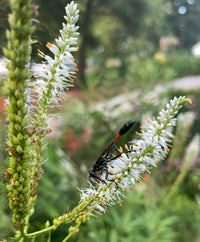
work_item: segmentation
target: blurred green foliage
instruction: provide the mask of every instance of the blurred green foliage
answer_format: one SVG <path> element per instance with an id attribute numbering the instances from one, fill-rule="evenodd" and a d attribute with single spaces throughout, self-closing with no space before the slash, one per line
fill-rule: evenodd
<path id="1" fill-rule="evenodd" d="M 166 67 L 171 68 L 169 67 L 173 68 L 176 74 L 175 77 L 180 77 L 192 75 L 199 75 L 200 73 L 199 69 L 200 63 L 200 58 L 194 57 L 184 52 L 180 52 L 175 55 L 170 56 L 166 61 Z"/>
<path id="2" fill-rule="evenodd" d="M 152 55 L 158 48 L 159 40 L 162 36 L 175 36 L 181 41 L 179 49 L 188 49 L 199 40 L 199 23 L 198 18 L 200 1 L 170 0 L 156 0 L 152 1 L 144 0 L 130 0 L 114 2 L 111 0 L 98 0 L 94 1 L 88 0 L 77 0 L 80 10 L 80 19 L 79 24 L 81 27 L 81 38 L 87 37 L 87 52 L 96 53 L 107 56 L 121 56 L 129 54 L 131 52 L 144 55 L 148 54 Z M 57 37 L 58 31 L 63 21 L 64 9 L 66 2 L 65 0 L 53 0 L 49 1 L 41 0 L 35 0 L 32 5 L 33 13 L 33 22 L 36 28 L 33 38 L 39 41 L 34 47 L 34 58 L 37 58 L 36 53 L 37 48 L 43 49 L 43 47 L 47 42 L 52 40 Z M 10 11 L 8 1 L 6 0 L 0 0 L 1 7 L 0 12 L 0 41 L 2 46 L 6 46 L 5 30 L 8 26 L 7 19 Z M 186 9 L 186 14 L 180 14 L 179 10 L 183 5 Z M 135 44 L 130 44 L 128 50 L 124 45 L 131 42 Z M 87 5 L 91 5 L 90 9 Z"/>
<path id="3" fill-rule="evenodd" d="M 93 60 L 91 59 L 88 65 L 86 78 L 87 88 L 83 89 L 86 96 L 89 99 L 97 100 L 103 97 L 111 97 L 114 95 L 119 93 L 119 86 L 121 94 L 123 92 L 132 91 L 137 88 L 141 89 L 145 92 L 154 88 L 156 84 L 161 85 L 168 84 L 176 78 L 180 78 L 185 76 L 200 75 L 200 58 L 192 56 L 185 52 L 174 51 L 166 55 L 161 53 L 163 60 L 158 60 L 154 58 L 139 58 L 134 55 L 130 57 L 126 58 L 108 58 L 99 62 L 97 62 L 95 58 Z M 98 95 L 100 91 L 101 95 Z"/>

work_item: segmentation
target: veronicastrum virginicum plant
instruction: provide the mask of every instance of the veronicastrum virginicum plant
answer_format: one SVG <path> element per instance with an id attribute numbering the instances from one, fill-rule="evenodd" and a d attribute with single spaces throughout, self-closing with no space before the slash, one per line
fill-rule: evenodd
<path id="1" fill-rule="evenodd" d="M 65 90 L 73 85 L 73 79 L 76 72 L 76 65 L 73 57 L 72 52 L 78 50 L 77 45 L 78 27 L 76 23 L 79 17 L 79 11 L 76 4 L 72 2 L 66 6 L 66 16 L 64 16 L 66 23 L 63 23 L 63 27 L 60 31 L 60 37 L 56 39 L 55 44 L 48 43 L 47 46 L 52 53 L 52 58 L 39 51 L 39 55 L 44 59 L 43 63 L 45 68 L 34 81 L 30 80 L 31 75 L 29 61 L 30 63 L 31 45 L 31 35 L 34 30 L 31 19 L 31 0 L 11 0 L 10 3 L 12 13 L 9 17 L 10 31 L 7 31 L 8 47 L 4 49 L 4 53 L 8 60 L 6 64 L 9 71 L 9 75 L 8 80 L 5 84 L 5 92 L 8 97 L 9 102 L 8 107 L 9 129 L 7 147 L 10 158 L 10 165 L 6 173 L 6 175 L 10 182 L 7 186 L 8 191 L 9 205 L 13 213 L 13 221 L 18 230 L 17 239 L 22 241 L 28 237 L 29 217 L 33 214 L 35 201 L 37 194 L 38 182 L 43 171 L 41 165 L 43 161 L 42 154 L 43 154 L 46 141 L 46 134 L 51 131 L 48 127 L 47 122 L 50 115 L 48 109 L 54 107 L 58 107 L 60 101 L 65 95 Z"/>
<path id="2" fill-rule="evenodd" d="M 7 31 L 8 46 L 4 53 L 8 60 L 7 65 L 9 72 L 8 82 L 5 85 L 5 90 L 9 100 L 8 111 L 8 117 L 10 122 L 8 136 L 8 151 L 10 158 L 10 165 L 7 171 L 6 175 L 10 182 L 7 186 L 8 191 L 9 205 L 13 215 L 13 221 L 17 229 L 16 238 L 19 241 L 27 241 L 27 239 L 55 229 L 63 223 L 70 223 L 75 221 L 76 225 L 69 228 L 69 233 L 63 241 L 67 241 L 74 233 L 78 232 L 80 224 L 91 218 L 95 213 L 104 213 L 107 207 L 121 201 L 124 191 L 129 190 L 140 181 L 144 172 L 150 172 L 151 168 L 156 166 L 158 161 L 164 158 L 169 150 L 173 136 L 169 129 L 176 124 L 176 115 L 184 102 L 191 101 L 183 97 L 175 98 L 162 110 L 157 118 L 150 119 L 146 116 L 146 121 L 143 125 L 140 137 L 137 141 L 132 141 L 131 148 L 131 152 L 122 154 L 119 158 L 109 163 L 109 179 L 115 181 L 115 183 L 107 181 L 106 184 L 102 183 L 96 188 L 90 184 L 90 188 L 84 189 L 80 189 L 81 197 L 79 205 L 70 212 L 54 219 L 52 225 L 47 221 L 44 229 L 32 233 L 28 233 L 29 225 L 29 218 L 33 214 L 35 201 L 37 194 L 38 182 L 42 173 L 42 167 L 44 147 L 46 142 L 46 135 L 51 131 L 48 127 L 48 120 L 51 115 L 48 113 L 49 108 L 58 107 L 60 99 L 64 98 L 66 88 L 71 87 L 76 71 L 76 65 L 72 56 L 72 52 L 77 50 L 78 26 L 75 25 L 78 20 L 79 14 L 76 3 L 72 2 L 65 7 L 66 13 L 64 17 L 67 23 L 63 23 L 63 28 L 60 32 L 60 37 L 56 39 L 55 44 L 48 43 L 47 46 L 52 53 L 53 58 L 39 51 L 39 55 L 45 60 L 44 64 L 45 70 L 38 75 L 33 82 L 30 79 L 29 63 L 31 50 L 31 35 L 34 29 L 31 22 L 31 0 L 10 0 L 12 13 L 9 18 L 11 31 Z M 119 186 L 116 190 L 116 182 Z"/>

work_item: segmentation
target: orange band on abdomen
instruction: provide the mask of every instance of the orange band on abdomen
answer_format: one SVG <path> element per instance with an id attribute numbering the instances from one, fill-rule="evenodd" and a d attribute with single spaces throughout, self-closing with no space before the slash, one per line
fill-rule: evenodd
<path id="1" fill-rule="evenodd" d="M 114 140 L 115 141 L 117 141 L 121 136 L 118 132 Z"/>

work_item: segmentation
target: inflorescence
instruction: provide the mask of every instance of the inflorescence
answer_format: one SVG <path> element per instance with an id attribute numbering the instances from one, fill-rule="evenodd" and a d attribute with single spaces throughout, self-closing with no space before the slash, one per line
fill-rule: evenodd
<path id="1" fill-rule="evenodd" d="M 145 117 L 146 119 L 141 128 L 141 133 L 138 133 L 139 139 L 132 141 L 130 147 L 127 147 L 128 152 L 124 151 L 120 157 L 111 161 L 108 163 L 109 179 L 104 182 L 100 182 L 97 190 L 91 183 L 90 189 L 81 189 L 81 201 L 86 201 L 93 197 L 94 201 L 90 204 L 89 209 L 100 212 L 105 212 L 106 205 L 110 205 L 113 203 L 120 202 L 123 195 L 122 191 L 129 190 L 141 180 L 144 172 L 150 173 L 151 169 L 157 166 L 158 161 L 165 158 L 172 144 L 172 140 L 174 137 L 172 133 L 172 127 L 176 125 L 176 119 L 175 117 L 182 105 L 182 103 L 189 100 L 181 96 L 170 101 L 170 103 L 166 105 L 166 109 L 162 110 L 157 118 L 151 118 Z M 103 173 L 102 176 L 106 177 Z M 117 183 L 117 189 L 115 183 Z"/>
<path id="2" fill-rule="evenodd" d="M 69 87 L 73 87 L 73 80 L 75 76 L 77 70 L 77 66 L 73 57 L 72 52 L 77 51 L 79 47 L 76 47 L 79 33 L 77 31 L 80 26 L 76 26 L 79 16 L 79 11 L 73 1 L 65 7 L 66 14 L 64 17 L 68 24 L 63 23 L 63 27 L 60 31 L 60 35 L 58 39 L 55 40 L 55 44 L 47 43 L 47 48 L 51 51 L 53 58 L 45 54 L 42 51 L 38 50 L 38 55 L 45 60 L 41 63 L 43 63 L 43 70 L 35 74 L 39 76 L 33 75 L 37 78 L 35 82 L 32 83 L 30 88 L 32 95 L 36 96 L 39 100 L 39 107 L 38 107 L 40 111 L 46 111 L 46 106 L 51 107 L 58 106 L 61 99 L 65 98 L 65 92 Z"/>

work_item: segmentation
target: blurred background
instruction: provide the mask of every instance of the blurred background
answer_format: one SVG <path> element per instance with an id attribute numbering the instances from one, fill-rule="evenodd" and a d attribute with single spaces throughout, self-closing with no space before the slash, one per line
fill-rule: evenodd
<path id="1" fill-rule="evenodd" d="M 117 146 L 122 146 L 136 136 L 134 131 L 138 131 L 145 115 L 156 116 L 163 106 L 174 96 L 185 95 L 191 99 L 193 103 L 184 107 L 178 118 L 178 125 L 174 132 L 176 137 L 173 144 L 173 148 L 166 159 L 160 162 L 159 166 L 153 170 L 151 175 L 145 173 L 143 182 L 128 193 L 122 207 L 116 206 L 109 209 L 107 214 L 103 216 L 98 216 L 81 227 L 81 231 L 71 241 L 110 241 L 114 242 L 153 241 L 200 241 L 200 157 L 199 153 L 200 113 L 200 0 L 194 0 L 117 0 L 77 0 L 80 11 L 80 19 L 78 23 L 80 27 L 79 51 L 75 56 L 79 69 L 78 76 L 75 80 L 75 87 L 66 92 L 67 102 L 64 102 L 58 116 L 48 122 L 53 131 L 48 138 L 49 143 L 44 164 L 45 172 L 40 182 L 39 192 L 34 215 L 31 217 L 32 231 L 43 228 L 45 222 L 68 211 L 79 203 L 79 194 L 78 187 L 87 187 L 88 171 L 93 165 L 94 161 L 123 124 L 132 118 L 138 122 L 130 132 L 119 140 Z M 32 38 L 38 42 L 33 47 L 31 62 L 40 71 L 40 60 L 36 53 L 38 48 L 48 54 L 46 43 L 53 42 L 62 27 L 63 17 L 65 13 L 66 0 L 33 0 L 32 5 L 32 19 L 36 29 Z M 5 151 L 6 147 L 7 120 L 5 111 L 7 99 L 1 90 L 0 101 L 0 174 L 4 182 L 3 174 L 8 166 L 8 158 Z M 2 48 L 6 46 L 5 31 L 8 27 L 9 4 L 7 0 L 0 0 L 0 41 L 1 45 L 0 56 L 0 86 L 2 87 L 7 75 Z M 5 184 L 0 182 L 0 239 L 11 236 L 13 231 L 10 213 L 7 202 Z M 58 230 L 52 233 L 52 241 L 60 241 L 65 237 L 68 226 L 63 224 Z M 153 225 L 163 204 L 165 204 L 157 231 L 153 231 Z M 176 186 L 177 191 L 170 201 L 164 202 L 168 193 Z M 37 241 L 46 241 L 46 235 L 42 235 Z M 176 181 L 182 175 L 182 181 L 177 186 Z M 189 156 L 191 149 L 196 151 Z"/>

